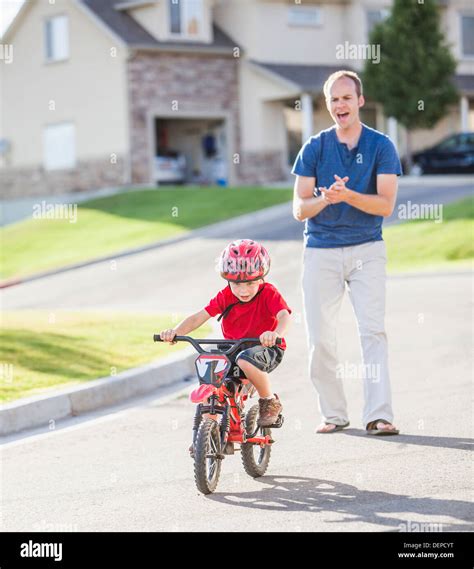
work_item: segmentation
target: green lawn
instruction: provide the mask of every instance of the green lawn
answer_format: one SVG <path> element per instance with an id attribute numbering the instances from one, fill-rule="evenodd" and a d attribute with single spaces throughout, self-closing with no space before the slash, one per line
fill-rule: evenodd
<path id="1" fill-rule="evenodd" d="M 30 219 L 1 229 L 1 279 L 21 277 L 35 273 L 122 251 L 127 248 L 136 247 L 181 234 L 201 226 L 291 200 L 292 190 L 253 188 L 220 188 L 178 188 L 132 191 L 114 196 L 85 202 L 78 207 L 77 223 L 71 223 L 67 220 Z M 392 272 L 421 268 L 447 268 L 466 265 L 473 257 L 473 232 L 474 199 L 466 199 L 444 207 L 442 223 L 431 220 L 410 221 L 384 230 L 389 258 L 388 270 Z"/>
<path id="2" fill-rule="evenodd" d="M 2 229 L 0 233 L 2 244 L 0 279 L 15 278 L 119 252 L 125 249 L 141 246 L 184 233 L 196 228 L 253 211 L 291 200 L 293 190 L 267 189 L 256 187 L 234 188 L 200 188 L 189 187 L 154 190 L 136 190 L 79 204 L 77 210 L 77 222 L 71 223 L 66 219 L 32 219 L 20 222 Z"/>
<path id="3" fill-rule="evenodd" d="M 41 394 L 50 389 L 76 385 L 92 380 L 117 374 L 125 370 L 148 363 L 153 360 L 173 353 L 190 345 L 184 342 L 173 345 L 153 342 L 153 334 L 175 325 L 183 316 L 178 316 L 173 320 L 170 315 L 148 315 L 133 313 L 101 312 L 42 311 L 14 311 L 3 313 L 0 335 L 0 402 L 5 403 L 23 397 Z M 191 335 L 198 337 L 210 336 L 211 327 L 207 324 Z"/>
<path id="4" fill-rule="evenodd" d="M 454 203 L 443 206 L 443 214 L 441 223 L 437 223 L 433 220 L 413 220 L 395 226 L 387 227 L 383 232 L 387 247 L 388 264 L 387 268 L 390 273 L 422 269 L 441 270 L 470 267 L 474 258 L 474 198 L 468 198 Z"/>

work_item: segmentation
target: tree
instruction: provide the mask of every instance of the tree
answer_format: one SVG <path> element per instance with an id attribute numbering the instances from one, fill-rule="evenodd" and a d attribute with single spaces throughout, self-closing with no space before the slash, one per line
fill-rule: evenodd
<path id="1" fill-rule="evenodd" d="M 452 55 L 440 28 L 440 18 L 435 0 L 395 0 L 391 14 L 385 21 L 375 26 L 370 35 L 369 43 L 380 46 L 380 61 L 376 64 L 367 59 L 363 73 L 364 89 L 368 96 L 383 105 L 385 115 L 394 118 L 407 129 L 407 165 L 410 172 L 412 165 L 411 131 L 417 128 L 431 128 L 446 114 L 448 107 L 456 102 L 459 96 L 453 82 L 457 62 Z"/>

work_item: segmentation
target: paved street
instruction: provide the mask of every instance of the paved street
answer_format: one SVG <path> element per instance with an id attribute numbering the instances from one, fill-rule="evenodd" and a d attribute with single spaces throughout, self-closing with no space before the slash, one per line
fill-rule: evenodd
<path id="1" fill-rule="evenodd" d="M 306 373 L 306 340 L 301 315 L 300 281 L 302 246 L 300 236 L 303 226 L 287 217 L 269 227 L 247 228 L 244 235 L 266 240 L 273 262 L 269 280 L 279 287 L 294 310 L 294 323 L 287 337 L 288 351 L 282 364 L 271 376 L 284 405 L 285 425 L 274 433 L 276 441 L 267 475 L 254 481 L 245 474 L 238 454 L 225 458 L 217 493 L 207 498 L 195 489 L 191 459 L 187 456 L 194 408 L 185 395 L 190 386 L 181 384 L 179 392 L 164 391 L 113 410 L 58 422 L 54 431 L 47 428 L 6 438 L 1 459 L 3 530 L 154 531 L 242 530 L 247 531 L 401 531 L 429 523 L 431 530 L 473 530 L 471 461 L 472 433 L 470 392 L 472 375 L 471 276 L 466 273 L 390 277 L 387 286 L 387 330 L 396 422 L 403 435 L 390 438 L 367 437 L 361 427 L 362 380 L 348 376 L 344 380 L 352 427 L 343 432 L 325 436 L 313 434 L 319 419 L 316 396 Z M 214 239 L 192 239 L 164 248 L 84 268 L 2 291 L 3 308 L 82 309 L 96 308 L 182 312 L 199 309 L 223 283 L 213 270 L 215 257 L 232 235 Z M 338 349 L 341 364 L 360 364 L 356 326 L 349 301 L 345 299 L 338 326 Z"/>

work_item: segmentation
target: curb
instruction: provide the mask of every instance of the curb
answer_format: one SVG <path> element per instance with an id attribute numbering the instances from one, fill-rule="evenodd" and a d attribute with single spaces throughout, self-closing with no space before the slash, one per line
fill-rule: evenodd
<path id="1" fill-rule="evenodd" d="M 84 385 L 57 391 L 48 394 L 24 399 L 0 407 L 0 437 L 27 429 L 47 426 L 51 422 L 113 405 L 137 396 L 147 394 L 159 388 L 195 375 L 194 363 L 196 356 L 192 348 L 185 348 L 178 353 L 140 367 L 131 369 L 111 377 L 106 377 L 91 381 Z"/>
<path id="2" fill-rule="evenodd" d="M 291 209 L 291 202 L 286 202 L 273 206 L 226 220 L 191 231 L 176 237 L 158 241 L 144 246 L 128 249 L 117 253 L 48 271 L 38 273 L 22 278 L 16 278 L 0 281 L 0 289 L 6 288 L 84 267 L 120 258 L 163 247 L 191 239 L 201 237 L 221 237 L 231 232 L 240 232 L 249 230 L 264 221 L 267 222 L 277 218 Z"/>

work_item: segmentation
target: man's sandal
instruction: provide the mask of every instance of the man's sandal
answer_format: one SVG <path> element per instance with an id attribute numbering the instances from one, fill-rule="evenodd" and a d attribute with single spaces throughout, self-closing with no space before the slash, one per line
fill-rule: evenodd
<path id="1" fill-rule="evenodd" d="M 384 419 L 378 419 L 368 423 L 366 427 L 366 435 L 383 436 L 398 435 L 400 430 L 396 429 L 390 430 L 384 429 L 378 429 L 377 426 L 378 423 L 382 423 L 386 425 L 391 425 L 391 423 Z"/>
<path id="2" fill-rule="evenodd" d="M 342 430 L 350 425 L 350 423 L 348 422 L 342 425 L 336 425 L 334 423 L 328 422 L 323 423 L 326 425 L 335 425 L 334 429 L 327 431 L 322 431 L 316 430 L 317 435 L 318 434 L 331 434 Z"/>

